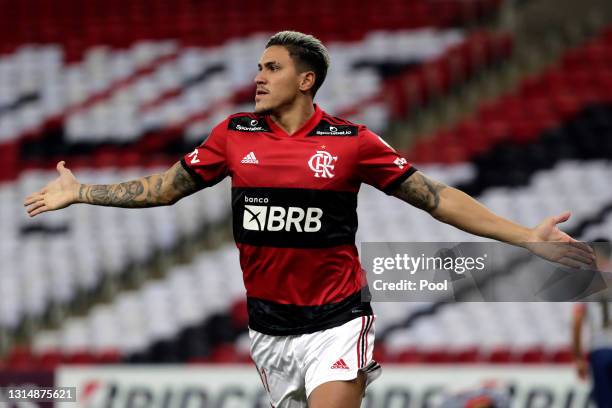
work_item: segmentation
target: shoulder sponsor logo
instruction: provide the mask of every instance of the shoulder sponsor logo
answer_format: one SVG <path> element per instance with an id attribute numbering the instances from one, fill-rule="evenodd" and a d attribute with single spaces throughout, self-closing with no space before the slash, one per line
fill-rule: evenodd
<path id="1" fill-rule="evenodd" d="M 239 124 L 237 125 L 236 126 L 236 130 L 246 131 L 253 132 L 260 132 L 265 130 L 263 127 L 259 126 L 254 126 L 252 125 L 248 127 L 243 126 Z"/>
<path id="2" fill-rule="evenodd" d="M 316 178 L 331 178 L 335 177 L 332 171 L 335 167 L 334 163 L 338 160 L 338 156 L 333 156 L 328 152 L 323 150 L 319 150 L 309 159 L 308 164 L 311 170 L 313 171 Z"/>
<path id="3" fill-rule="evenodd" d="M 233 118 L 229 121 L 228 128 L 229 130 L 233 130 L 247 132 L 267 132 L 271 131 L 264 119 L 254 119 L 249 116 L 239 116 Z"/>
<path id="4" fill-rule="evenodd" d="M 261 205 L 245 205 L 243 217 L 243 229 L 253 231 L 266 231 L 275 232 L 280 231 L 313 232 L 317 232 L 322 228 L 321 219 L 323 215 L 323 209 L 314 207 L 305 208 L 297 207 L 288 207 Z M 245 197 L 245 202 L 255 202 L 268 203 L 268 198 L 255 198 Z"/>
<path id="5" fill-rule="evenodd" d="M 321 121 L 314 130 L 307 135 L 310 136 L 356 136 L 358 133 L 358 127 L 350 125 L 333 125 L 325 121 Z"/>
<path id="6" fill-rule="evenodd" d="M 354 135 L 355 133 L 352 126 L 342 126 L 343 129 L 339 129 L 338 127 L 333 126 L 329 126 L 329 128 L 328 129 L 318 130 L 315 131 L 315 134 L 319 136 L 347 136 Z"/>

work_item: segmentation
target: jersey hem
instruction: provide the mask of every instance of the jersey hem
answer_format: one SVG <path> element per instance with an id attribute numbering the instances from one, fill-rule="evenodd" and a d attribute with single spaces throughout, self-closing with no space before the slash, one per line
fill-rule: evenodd
<path id="1" fill-rule="evenodd" d="M 208 182 L 199 174 L 192 168 L 188 166 L 184 158 L 180 160 L 181 165 L 190 176 L 200 189 L 213 186 L 223 179 L 226 176 L 219 177 L 218 179 Z"/>
<path id="2" fill-rule="evenodd" d="M 190 175 L 194 182 L 200 187 L 206 187 L 207 183 L 204 180 L 197 172 L 187 165 L 187 164 L 184 158 L 180 160 L 180 162 L 185 171 Z"/>
<path id="3" fill-rule="evenodd" d="M 385 187 L 382 191 L 388 195 L 392 194 L 395 189 L 399 187 L 402 183 L 417 171 L 419 171 L 413 166 L 412 166 Z"/>
<path id="4" fill-rule="evenodd" d="M 249 328 L 261 333 L 274 336 L 282 336 L 307 334 L 339 326 L 359 317 L 373 315 L 373 311 L 370 303 L 371 297 L 368 286 L 364 286 L 339 302 L 310 306 L 304 306 L 289 304 L 280 304 L 273 301 L 247 296 L 247 307 L 249 315 Z"/>
<path id="5" fill-rule="evenodd" d="M 257 332 L 271 336 L 295 336 L 303 334 L 309 334 L 324 330 L 331 329 L 335 327 L 341 326 L 346 323 L 347 323 L 356 318 L 364 316 L 370 316 L 375 315 L 370 308 L 369 312 L 347 316 L 342 316 L 338 319 L 314 326 L 300 328 L 277 330 L 266 327 L 254 322 L 249 324 L 249 328 Z"/>

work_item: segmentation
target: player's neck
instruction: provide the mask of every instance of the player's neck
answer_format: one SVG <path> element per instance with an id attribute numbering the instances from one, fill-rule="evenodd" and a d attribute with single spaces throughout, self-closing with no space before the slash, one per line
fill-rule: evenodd
<path id="1" fill-rule="evenodd" d="M 298 98 L 292 104 L 282 108 L 270 114 L 270 118 L 289 135 L 293 134 L 301 128 L 312 116 L 316 112 L 311 98 Z"/>

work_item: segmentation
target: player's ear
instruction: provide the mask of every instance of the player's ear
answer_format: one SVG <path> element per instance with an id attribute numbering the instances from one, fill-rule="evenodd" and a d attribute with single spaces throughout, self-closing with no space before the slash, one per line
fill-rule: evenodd
<path id="1" fill-rule="evenodd" d="M 299 74 L 299 87 L 300 91 L 305 92 L 309 90 L 314 87 L 315 81 L 315 73 L 312 71 L 306 71 Z"/>

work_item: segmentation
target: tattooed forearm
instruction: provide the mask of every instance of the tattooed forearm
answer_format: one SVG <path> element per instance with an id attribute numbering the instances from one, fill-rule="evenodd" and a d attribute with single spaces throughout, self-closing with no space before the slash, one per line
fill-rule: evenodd
<path id="1" fill-rule="evenodd" d="M 164 173 L 148 176 L 140 179 L 117 184 L 103 185 L 81 185 L 79 189 L 79 202 L 97 205 L 130 208 L 141 208 L 172 204 L 181 198 L 197 191 L 198 187 L 189 174 L 178 163 Z"/>
<path id="2" fill-rule="evenodd" d="M 84 196 L 84 201 L 91 204 L 106 206 L 112 206 L 128 208 L 139 208 L 162 204 L 156 203 L 154 199 L 147 194 L 143 195 L 145 188 L 145 183 L 149 187 L 149 180 L 145 179 L 141 179 L 122 183 L 110 185 L 96 185 L 86 186 L 80 189 L 80 196 Z"/>
<path id="3" fill-rule="evenodd" d="M 197 186 L 192 177 L 180 166 L 179 166 L 174 173 L 172 179 L 172 186 L 175 191 L 179 194 L 183 195 L 187 195 L 197 191 Z"/>
<path id="4" fill-rule="evenodd" d="M 149 176 L 145 177 L 146 185 L 148 186 L 147 191 L 147 201 L 151 203 L 155 202 L 160 197 L 162 192 L 161 188 L 163 183 L 163 177 L 156 175 L 152 175 L 154 176 Z"/>
<path id="5" fill-rule="evenodd" d="M 440 192 L 447 187 L 445 184 L 432 180 L 419 172 L 417 172 L 403 182 L 393 194 L 395 196 L 418 208 L 431 212 L 438 208 L 440 201 Z"/>
<path id="6" fill-rule="evenodd" d="M 162 178 L 158 178 L 155 184 L 155 192 L 157 195 L 161 194 L 162 182 L 163 182 Z"/>

